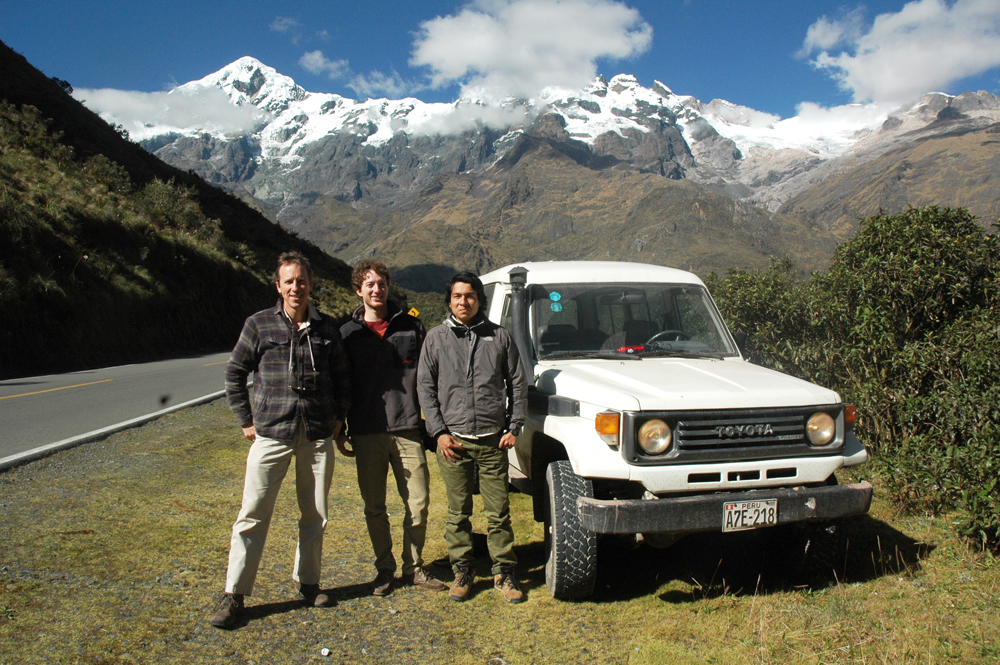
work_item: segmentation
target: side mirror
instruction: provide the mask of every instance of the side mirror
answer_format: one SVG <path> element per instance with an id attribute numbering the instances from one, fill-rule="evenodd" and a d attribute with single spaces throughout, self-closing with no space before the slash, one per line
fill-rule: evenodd
<path id="1" fill-rule="evenodd" d="M 735 331 L 732 335 L 743 358 L 748 360 L 748 354 L 746 349 L 747 333 L 743 331 Z"/>

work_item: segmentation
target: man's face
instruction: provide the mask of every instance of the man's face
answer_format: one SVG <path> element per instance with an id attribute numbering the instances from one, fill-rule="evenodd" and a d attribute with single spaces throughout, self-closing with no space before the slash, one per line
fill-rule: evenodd
<path id="1" fill-rule="evenodd" d="M 449 305 L 452 313 L 457 321 L 466 326 L 476 315 L 479 312 L 480 304 L 477 294 L 472 285 L 461 282 L 455 282 L 452 287 Z"/>
<path id="2" fill-rule="evenodd" d="M 379 311 L 383 308 L 387 306 L 388 298 L 388 284 L 384 277 L 372 270 L 367 272 L 364 277 L 360 289 L 356 291 L 357 295 L 361 297 L 366 307 L 370 309 Z"/>
<path id="3" fill-rule="evenodd" d="M 290 263 L 281 266 L 278 271 L 279 280 L 276 285 L 278 291 L 283 299 L 286 310 L 300 311 L 307 306 L 308 298 L 311 292 L 311 284 L 306 270 L 300 264 Z"/>

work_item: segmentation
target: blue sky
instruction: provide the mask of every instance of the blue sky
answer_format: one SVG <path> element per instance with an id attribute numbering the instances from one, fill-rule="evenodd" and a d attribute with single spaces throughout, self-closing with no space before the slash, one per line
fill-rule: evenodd
<path id="1" fill-rule="evenodd" d="M 692 95 L 704 101 L 719 98 L 788 118 L 803 101 L 830 108 L 856 101 L 902 101 L 928 90 L 952 93 L 981 88 L 1000 95 L 1000 3 L 996 0 L 871 1 L 861 4 L 796 1 L 570 0 L 381 1 L 271 2 L 192 1 L 100 2 L 0 0 L 0 38 L 46 74 L 67 80 L 76 88 L 155 92 L 208 75 L 244 55 L 254 56 L 313 92 L 334 92 L 351 98 L 413 96 L 428 102 L 453 102 L 465 86 L 493 86 L 506 93 L 529 94 L 542 83 L 570 85 L 591 74 L 633 73 L 645 87 L 659 79 L 678 94 Z"/>

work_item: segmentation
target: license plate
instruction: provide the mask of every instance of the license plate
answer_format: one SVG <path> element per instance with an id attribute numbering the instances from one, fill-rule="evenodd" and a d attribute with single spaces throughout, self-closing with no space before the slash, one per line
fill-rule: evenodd
<path id="1" fill-rule="evenodd" d="M 777 521 L 777 499 L 767 499 L 766 500 L 725 502 L 724 506 L 722 531 L 726 532 L 747 530 L 776 525 Z"/>

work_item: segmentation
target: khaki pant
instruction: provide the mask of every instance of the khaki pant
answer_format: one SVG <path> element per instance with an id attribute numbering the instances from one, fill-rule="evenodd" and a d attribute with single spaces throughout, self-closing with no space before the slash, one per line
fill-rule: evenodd
<path id="1" fill-rule="evenodd" d="M 296 430 L 292 441 L 280 441 L 258 435 L 249 449 L 241 511 L 233 527 L 226 586 L 226 592 L 251 596 L 277 496 L 291 461 L 295 457 L 296 491 L 300 513 L 298 542 L 292 579 L 303 584 L 318 584 L 320 580 L 323 538 L 327 521 L 327 499 L 334 468 L 333 439 L 307 440 L 301 424 Z"/>
<path id="2" fill-rule="evenodd" d="M 396 571 L 396 561 L 393 555 L 390 522 L 386 507 L 387 476 L 390 467 L 395 478 L 397 490 L 405 508 L 403 523 L 402 575 L 411 575 L 423 565 L 422 551 L 425 543 L 429 498 L 429 471 L 419 431 L 415 430 L 353 436 L 359 487 L 365 506 L 364 512 L 368 531 L 375 556 L 375 567 L 379 570 Z"/>
<path id="3" fill-rule="evenodd" d="M 467 439 L 452 435 L 465 449 L 458 461 L 450 461 L 438 452 L 437 460 L 446 489 L 448 508 L 445 535 L 450 560 L 457 574 L 457 566 L 470 566 L 474 558 L 473 549 L 472 526 L 474 467 L 479 468 L 479 489 L 487 522 L 487 545 L 493 563 L 492 574 L 500 574 L 502 570 L 515 566 L 517 562 L 513 549 L 514 537 L 510 517 L 508 493 L 508 453 L 498 448 L 500 434 L 476 439 Z"/>

